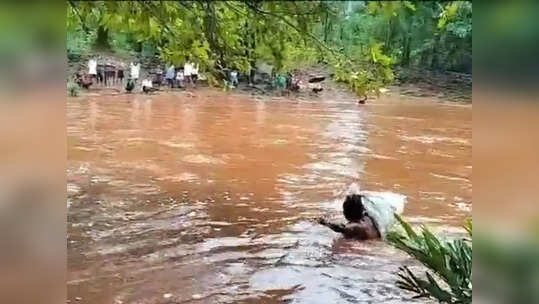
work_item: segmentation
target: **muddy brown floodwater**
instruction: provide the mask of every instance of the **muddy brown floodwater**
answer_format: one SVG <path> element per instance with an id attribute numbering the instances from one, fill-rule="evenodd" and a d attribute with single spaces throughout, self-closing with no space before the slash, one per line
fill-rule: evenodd
<path id="1" fill-rule="evenodd" d="M 310 101 L 278 98 L 261 98 L 203 89 L 190 96 L 177 92 L 147 96 L 141 95 L 91 96 L 67 100 L 68 130 L 68 241 L 68 300 L 73 303 L 401 303 L 410 301 L 411 296 L 395 287 L 395 273 L 400 265 L 414 263 L 408 257 L 380 241 L 361 242 L 346 240 L 339 235 L 312 222 L 311 218 L 324 214 L 340 215 L 341 202 L 337 199 L 350 184 L 356 183 L 364 190 L 387 191 L 408 195 L 405 217 L 415 223 L 427 223 L 449 234 L 458 234 L 463 220 L 471 215 L 471 127 L 472 115 L 471 106 L 446 104 L 431 100 L 384 97 L 367 105 L 358 105 L 345 95 L 332 91 Z"/>

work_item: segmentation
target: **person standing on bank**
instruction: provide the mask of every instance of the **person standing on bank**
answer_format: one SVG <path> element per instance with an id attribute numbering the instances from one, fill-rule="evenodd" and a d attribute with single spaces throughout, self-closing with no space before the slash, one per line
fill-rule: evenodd
<path id="1" fill-rule="evenodd" d="M 120 86 L 123 86 L 124 72 L 124 63 L 120 62 L 117 67 L 117 72 L 116 74 L 118 82 Z"/>
<path id="2" fill-rule="evenodd" d="M 191 62 L 192 66 L 192 80 L 194 85 L 196 85 L 197 79 L 198 81 L 199 66 L 198 64 L 192 63 Z"/>
<path id="3" fill-rule="evenodd" d="M 238 79 L 238 71 L 234 69 L 230 72 L 230 81 L 233 88 L 237 87 L 239 82 Z"/>
<path id="4" fill-rule="evenodd" d="M 90 77 L 93 81 L 97 82 L 97 61 L 95 58 L 91 58 L 88 62 L 88 73 Z"/>
<path id="5" fill-rule="evenodd" d="M 131 71 L 131 79 L 136 83 L 139 77 L 140 71 L 140 63 L 136 63 L 132 62 L 130 66 Z"/>
<path id="6" fill-rule="evenodd" d="M 186 84 L 188 83 L 192 86 L 194 86 L 193 79 L 192 80 L 193 69 L 193 65 L 190 61 L 190 59 L 188 56 L 184 65 L 184 75 L 186 83 Z"/>
<path id="7" fill-rule="evenodd" d="M 175 74 L 175 68 L 173 64 L 171 64 L 168 69 L 167 68 L 165 79 L 166 77 L 167 84 L 168 84 L 170 89 L 172 89 L 174 84 L 174 80 L 176 75 Z"/>

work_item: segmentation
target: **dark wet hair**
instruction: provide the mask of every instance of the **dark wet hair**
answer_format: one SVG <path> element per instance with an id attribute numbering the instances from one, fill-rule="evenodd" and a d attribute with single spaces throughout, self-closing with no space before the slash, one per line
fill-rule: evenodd
<path id="1" fill-rule="evenodd" d="M 347 196 L 343 204 L 343 212 L 346 219 L 351 222 L 355 222 L 360 220 L 364 215 L 365 210 L 363 205 L 362 200 L 363 195 L 357 194 L 352 194 Z"/>

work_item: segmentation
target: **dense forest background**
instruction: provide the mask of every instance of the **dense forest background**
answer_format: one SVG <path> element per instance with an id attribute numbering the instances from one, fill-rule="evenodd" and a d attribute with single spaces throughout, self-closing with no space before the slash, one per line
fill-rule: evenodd
<path id="1" fill-rule="evenodd" d="M 157 58 L 164 63 L 182 64 L 188 56 L 200 64 L 201 70 L 207 72 L 209 82 L 217 85 L 218 71 L 224 67 L 235 68 L 249 75 L 257 61 L 263 61 L 272 64 L 277 72 L 284 72 L 316 64 L 325 64 L 333 68 L 336 80 L 346 83 L 358 94 L 374 91 L 393 80 L 395 68 L 416 68 L 430 71 L 471 73 L 472 63 L 472 3 L 463 1 L 443 2 L 394 1 L 382 2 L 342 1 L 265 2 L 257 1 L 186 1 L 80 2 L 68 1 L 67 22 L 67 57 L 72 60 L 96 52 L 109 52 L 121 57 L 130 58 L 136 57 Z"/>

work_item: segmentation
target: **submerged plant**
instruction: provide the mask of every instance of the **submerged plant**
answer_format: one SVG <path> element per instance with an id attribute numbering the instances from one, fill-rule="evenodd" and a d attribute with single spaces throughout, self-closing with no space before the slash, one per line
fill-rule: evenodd
<path id="1" fill-rule="evenodd" d="M 471 245 L 472 229 L 472 222 L 468 221 L 466 228 L 470 239 L 459 239 L 449 242 L 440 240 L 428 228 L 423 227 L 420 234 L 416 233 L 409 224 L 396 215 L 395 216 L 406 233 L 393 232 L 388 235 L 387 239 L 391 244 L 412 256 L 430 270 L 425 272 L 425 278 L 418 277 L 407 266 L 399 267 L 397 286 L 417 294 L 416 297 L 431 297 L 445 303 L 472 303 L 472 249 Z"/>

